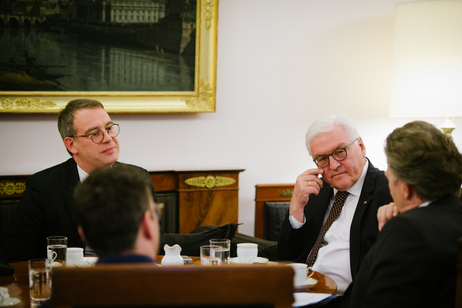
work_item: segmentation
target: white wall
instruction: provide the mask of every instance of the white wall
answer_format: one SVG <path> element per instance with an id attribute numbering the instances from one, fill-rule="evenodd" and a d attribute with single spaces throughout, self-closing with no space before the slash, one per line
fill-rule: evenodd
<path id="1" fill-rule="evenodd" d="M 120 161 L 139 165 L 149 170 L 239 168 L 247 169 L 240 176 L 239 211 L 240 231 L 253 236 L 255 185 L 262 183 L 293 183 L 298 174 L 314 165 L 304 146 L 304 134 L 314 119 L 333 113 L 346 113 L 354 119 L 366 144 L 368 156 L 377 167 L 385 170 L 386 162 L 383 152 L 383 142 L 388 133 L 412 119 L 392 119 L 388 117 L 391 81 L 394 4 L 405 1 L 386 0 L 221 0 L 219 4 L 217 83 L 217 105 L 215 114 L 186 114 L 112 115 L 113 120 L 121 125 L 121 148 Z M 0 115 L 0 174 L 31 174 L 69 158 L 56 129 L 56 115 Z M 458 128 L 452 133 L 457 145 L 462 143 L 462 119 L 453 119 Z M 425 119 L 438 126 L 445 119 Z"/>

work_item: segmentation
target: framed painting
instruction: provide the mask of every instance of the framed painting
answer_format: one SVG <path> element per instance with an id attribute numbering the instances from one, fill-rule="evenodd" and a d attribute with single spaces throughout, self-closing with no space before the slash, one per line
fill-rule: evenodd
<path id="1" fill-rule="evenodd" d="M 8 1 L 0 6 L 0 97 L 0 113 L 57 113 L 73 98 L 92 98 L 101 101 L 109 113 L 194 113 L 215 111 L 216 77 L 216 56 L 218 0 L 139 0 L 123 1 L 119 0 L 67 1 L 50 0 L 44 1 Z"/>

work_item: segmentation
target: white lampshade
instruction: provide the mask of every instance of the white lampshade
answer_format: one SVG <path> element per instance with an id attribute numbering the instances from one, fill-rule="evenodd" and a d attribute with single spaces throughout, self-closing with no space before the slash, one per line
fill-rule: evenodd
<path id="1" fill-rule="evenodd" d="M 397 4 L 395 11 L 393 78 L 390 111 L 390 117 L 451 117 L 462 116 L 462 0 L 436 0 L 434 1 L 413 2 Z"/>

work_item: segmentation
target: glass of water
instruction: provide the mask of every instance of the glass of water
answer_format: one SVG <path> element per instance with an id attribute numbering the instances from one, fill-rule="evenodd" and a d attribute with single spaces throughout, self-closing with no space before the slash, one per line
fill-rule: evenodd
<path id="1" fill-rule="evenodd" d="M 65 236 L 50 236 L 48 237 L 47 238 L 47 258 L 51 260 L 52 262 L 56 262 L 61 264 L 63 265 L 64 264 L 66 259 L 67 245 L 68 238 Z"/>
<path id="2" fill-rule="evenodd" d="M 29 270 L 30 292 L 30 298 L 35 301 L 44 301 L 49 299 L 51 295 L 51 282 L 52 260 L 43 258 L 41 259 L 33 259 L 29 260 Z"/>
<path id="3" fill-rule="evenodd" d="M 200 251 L 201 265 L 220 265 L 221 263 L 221 258 L 220 251 L 221 247 L 220 246 L 208 245 L 202 245 L 204 246 L 200 246 Z"/>
<path id="4" fill-rule="evenodd" d="M 230 253 L 231 241 L 228 239 L 213 239 L 209 240 L 210 245 L 218 246 L 221 247 L 215 254 L 219 254 L 222 261 L 223 262 L 227 264 L 229 263 Z"/>

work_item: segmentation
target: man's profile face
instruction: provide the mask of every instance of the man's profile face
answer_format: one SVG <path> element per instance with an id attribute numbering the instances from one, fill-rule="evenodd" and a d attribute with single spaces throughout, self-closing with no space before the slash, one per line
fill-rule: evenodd
<path id="1" fill-rule="evenodd" d="M 358 138 L 356 142 L 351 145 L 347 150 L 347 156 L 345 160 L 341 161 L 337 161 L 331 156 L 329 156 L 329 165 L 323 168 L 323 172 L 322 177 L 330 186 L 342 191 L 348 190 L 350 188 L 358 181 L 362 173 L 365 162 L 366 151 L 365 146 L 361 138 Z M 336 127 L 330 132 L 322 134 L 312 139 L 310 145 L 313 158 L 315 158 L 320 155 L 326 155 L 330 154 L 336 149 L 345 147 L 354 141 L 346 135 L 343 127 Z"/>
<path id="2" fill-rule="evenodd" d="M 107 130 L 113 123 L 106 111 L 102 108 L 92 108 L 90 109 L 82 109 L 77 111 L 74 116 L 74 128 L 76 135 L 86 135 L 98 130 L 102 130 L 104 133 L 104 138 L 102 142 L 98 144 L 94 143 L 89 137 L 77 137 L 72 143 L 71 151 L 77 163 L 85 172 L 90 173 L 97 168 L 113 165 L 118 159 L 119 153 L 119 144 L 118 137 L 111 137 L 107 134 Z"/>

